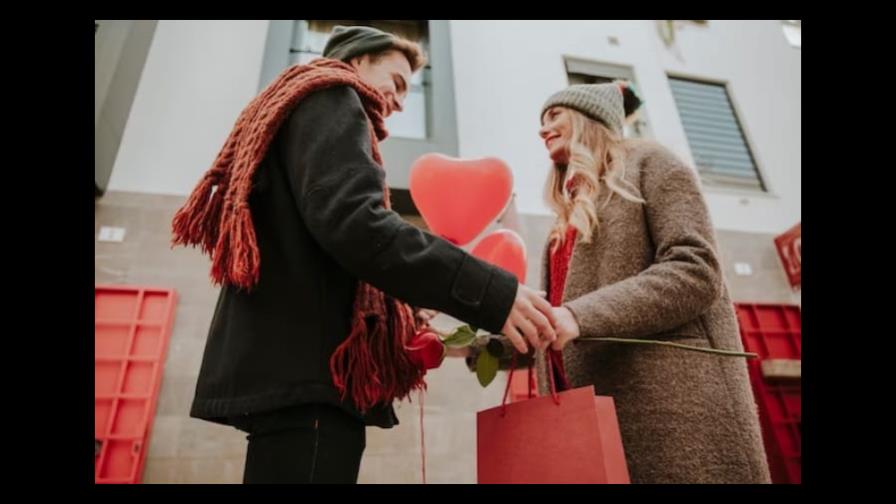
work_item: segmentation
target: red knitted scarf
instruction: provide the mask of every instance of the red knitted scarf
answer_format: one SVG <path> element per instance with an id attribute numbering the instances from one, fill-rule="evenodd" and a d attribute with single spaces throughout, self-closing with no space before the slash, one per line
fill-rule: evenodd
<path id="1" fill-rule="evenodd" d="M 552 243 L 549 254 L 548 299 L 552 306 L 559 307 L 563 302 L 563 293 L 569 269 L 571 259 L 578 233 L 575 227 L 569 224 L 562 244 Z M 566 377 L 561 352 L 549 348 L 547 357 L 551 359 L 556 389 L 560 391 L 572 388 Z M 558 246 L 554 250 L 554 245 Z"/>

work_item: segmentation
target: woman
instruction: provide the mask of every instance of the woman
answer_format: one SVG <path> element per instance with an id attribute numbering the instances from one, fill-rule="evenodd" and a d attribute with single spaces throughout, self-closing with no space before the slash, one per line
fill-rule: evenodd
<path id="1" fill-rule="evenodd" d="M 744 359 L 684 350 L 667 346 L 593 340 L 603 338 L 671 341 L 696 347 L 742 352 L 735 315 L 721 271 L 712 224 L 694 172 L 668 150 L 652 141 L 623 139 L 624 103 L 637 102 L 631 89 L 622 83 L 574 85 L 551 96 L 542 108 L 540 133 L 553 164 L 546 188 L 546 201 L 557 215 L 543 255 L 544 286 L 555 308 L 557 339 L 549 352 L 558 385 L 576 387 L 594 385 L 596 393 L 614 398 L 632 483 L 768 483 L 770 479 L 754 400 Z M 539 356 L 539 386 L 543 393 L 547 390 L 544 356 Z"/>

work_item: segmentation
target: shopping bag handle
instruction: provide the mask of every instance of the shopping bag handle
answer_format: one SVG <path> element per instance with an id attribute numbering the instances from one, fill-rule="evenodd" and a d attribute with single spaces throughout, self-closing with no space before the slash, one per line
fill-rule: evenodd
<path id="1" fill-rule="evenodd" d="M 502 418 L 506 414 L 507 404 L 512 377 L 516 367 L 517 356 L 518 352 L 514 349 L 512 352 L 509 372 L 501 406 L 502 407 L 501 414 Z M 560 401 L 554 381 L 554 377 L 551 354 L 548 352 L 555 352 L 549 349 L 545 355 L 547 366 L 548 379 L 552 398 L 555 404 L 559 405 Z M 533 390 L 534 379 L 533 370 L 533 364 L 528 364 L 528 378 L 529 386 L 528 395 L 530 399 L 534 397 Z M 560 375 L 566 389 L 570 388 L 568 380 L 561 364 L 560 369 Z M 559 356 L 559 351 L 555 353 Z"/>

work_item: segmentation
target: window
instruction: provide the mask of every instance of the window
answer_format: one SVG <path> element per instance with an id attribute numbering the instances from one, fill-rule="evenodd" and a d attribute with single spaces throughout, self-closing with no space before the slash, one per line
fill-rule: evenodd
<path id="1" fill-rule="evenodd" d="M 306 62 L 319 56 L 336 24 L 356 24 L 371 25 L 418 42 L 427 53 L 429 64 L 419 71 L 410 91 L 414 93 L 405 100 L 404 112 L 393 114 L 385 123 L 391 135 L 379 145 L 386 169 L 386 182 L 391 189 L 407 188 L 410 168 L 415 160 L 426 153 L 438 152 L 451 156 L 458 156 L 458 144 L 450 25 L 448 20 L 414 20 L 384 21 L 331 20 L 327 21 L 303 20 L 271 20 L 266 39 L 264 56 L 259 77 L 259 90 L 266 88 L 285 68 L 300 62 Z"/>
<path id="2" fill-rule="evenodd" d="M 338 25 L 362 25 L 371 26 L 419 43 L 430 59 L 428 23 L 424 21 L 410 20 L 375 20 L 297 20 L 290 50 L 290 65 L 298 63 L 303 64 L 320 57 L 333 28 Z M 431 66 L 428 62 L 425 67 L 413 75 L 402 113 L 394 114 L 386 119 L 386 126 L 392 137 L 415 139 L 425 139 L 429 137 L 428 112 L 431 108 Z"/>
<path id="3" fill-rule="evenodd" d="M 794 47 L 800 49 L 801 47 L 801 20 L 783 20 L 782 23 L 784 34 L 788 42 Z"/>
<path id="4" fill-rule="evenodd" d="M 633 70 L 629 67 L 601 63 L 573 58 L 566 58 L 565 61 L 569 84 L 596 84 L 610 82 L 617 80 L 624 80 L 634 83 L 637 88 Z M 626 120 L 624 127 L 624 137 L 629 138 L 637 138 L 652 137 L 646 118 L 643 104 L 634 115 Z"/>
<path id="5" fill-rule="evenodd" d="M 673 95 L 677 105 L 687 139 L 698 170 L 704 183 L 711 186 L 766 191 L 765 187 L 733 107 L 725 85 L 702 82 L 688 79 L 669 77 Z"/>

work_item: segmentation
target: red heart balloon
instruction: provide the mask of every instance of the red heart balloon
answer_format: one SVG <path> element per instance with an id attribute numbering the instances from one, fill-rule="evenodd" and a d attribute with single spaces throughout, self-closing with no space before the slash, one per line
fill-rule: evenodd
<path id="1" fill-rule="evenodd" d="M 525 283 L 527 264 L 525 244 L 520 236 L 514 231 L 507 229 L 500 229 L 491 233 L 481 240 L 472 251 L 473 255 L 485 261 L 500 267 L 514 274 L 520 283 Z"/>
<path id="2" fill-rule="evenodd" d="M 419 157 L 410 170 L 410 192 L 414 203 L 432 232 L 459 246 L 467 244 L 482 232 L 500 213 L 506 206 L 511 195 L 513 177 L 510 168 L 498 158 L 485 158 L 466 160 L 433 153 Z"/>

